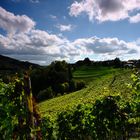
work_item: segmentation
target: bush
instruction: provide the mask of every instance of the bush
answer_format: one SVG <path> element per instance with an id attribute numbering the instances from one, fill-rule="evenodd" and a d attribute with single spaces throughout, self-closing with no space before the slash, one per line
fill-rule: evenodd
<path id="1" fill-rule="evenodd" d="M 76 90 L 80 90 L 85 87 L 85 82 L 81 80 L 82 81 L 77 81 L 76 84 Z"/>
<path id="2" fill-rule="evenodd" d="M 62 84 L 64 87 L 64 92 L 69 92 L 69 84 L 70 83 L 66 82 Z"/>
<path id="3" fill-rule="evenodd" d="M 57 90 L 57 92 L 62 94 L 63 96 L 64 93 L 69 91 L 69 85 L 66 81 L 65 83 L 59 84 L 56 86 Z M 56 90 L 56 89 L 55 88 L 55 90 Z M 57 93 L 57 95 L 58 95 L 58 94 Z"/>
<path id="4" fill-rule="evenodd" d="M 82 80 L 77 81 L 71 80 L 69 84 L 69 91 L 72 92 L 78 90 L 82 90 L 80 89 L 85 88 L 86 85 L 84 81 Z"/>
<path id="5" fill-rule="evenodd" d="M 38 101 L 42 101 L 46 99 L 49 99 L 53 97 L 53 91 L 51 87 L 46 88 L 48 89 L 42 90 L 38 93 L 37 99 Z"/>
<path id="6" fill-rule="evenodd" d="M 69 83 L 69 91 L 71 92 L 76 90 L 76 85 L 74 80 L 71 80 Z"/>

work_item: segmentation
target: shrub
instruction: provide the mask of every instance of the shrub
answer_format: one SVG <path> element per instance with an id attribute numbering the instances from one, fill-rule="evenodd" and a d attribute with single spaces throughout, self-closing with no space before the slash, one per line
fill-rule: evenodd
<path id="1" fill-rule="evenodd" d="M 66 81 L 65 83 L 59 84 L 57 86 L 57 91 L 63 95 L 64 93 L 69 91 L 69 85 Z"/>
<path id="2" fill-rule="evenodd" d="M 69 83 L 69 91 L 71 92 L 76 90 L 76 85 L 74 80 L 71 80 Z"/>
<path id="3" fill-rule="evenodd" d="M 64 86 L 64 90 L 65 92 L 69 92 L 69 84 L 70 83 L 66 82 L 62 84 Z"/>
<path id="4" fill-rule="evenodd" d="M 46 99 L 49 99 L 53 97 L 53 91 L 51 87 L 46 88 L 45 90 L 41 90 L 38 94 L 37 99 L 38 101 L 42 101 Z"/>
<path id="5" fill-rule="evenodd" d="M 82 81 L 77 81 L 76 84 L 76 90 L 80 90 L 85 87 L 85 82 L 81 80 Z"/>

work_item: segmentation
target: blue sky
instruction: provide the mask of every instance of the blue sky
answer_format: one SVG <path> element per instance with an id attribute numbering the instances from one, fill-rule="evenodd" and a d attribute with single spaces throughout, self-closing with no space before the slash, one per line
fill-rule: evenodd
<path id="1" fill-rule="evenodd" d="M 28 61 L 44 65 L 48 64 L 55 60 L 65 60 L 69 62 L 74 62 L 79 59 L 83 59 L 87 57 L 94 60 L 100 60 L 113 59 L 117 57 L 121 58 L 122 60 L 135 59 L 139 59 L 140 49 L 140 0 L 129 0 L 131 1 L 123 0 L 0 0 L 0 54 L 10 56 L 21 60 Z"/>

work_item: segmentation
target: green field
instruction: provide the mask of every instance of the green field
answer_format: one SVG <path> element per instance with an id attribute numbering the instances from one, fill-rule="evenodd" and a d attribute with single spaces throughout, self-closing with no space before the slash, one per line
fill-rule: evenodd
<path id="1" fill-rule="evenodd" d="M 84 66 L 78 68 L 73 72 L 73 76 L 75 80 L 84 80 L 86 83 L 86 88 L 83 89 L 72 93 L 61 96 L 39 103 L 38 107 L 42 116 L 50 116 L 51 118 L 55 118 L 56 114 L 62 112 L 60 111 L 69 110 L 75 107 L 79 104 L 89 103 L 93 103 L 96 99 L 109 95 L 117 95 L 119 94 L 122 98 L 121 102 L 128 100 L 129 100 L 129 94 L 130 92 L 128 88 L 127 89 L 127 84 L 131 82 L 131 70 L 127 69 L 123 69 L 107 67 Z"/>

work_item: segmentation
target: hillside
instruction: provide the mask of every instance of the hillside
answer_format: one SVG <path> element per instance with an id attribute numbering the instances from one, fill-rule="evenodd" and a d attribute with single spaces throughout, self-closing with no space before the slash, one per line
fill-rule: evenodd
<path id="1" fill-rule="evenodd" d="M 0 55 L 0 75 L 2 75 L 2 76 L 6 74 L 15 74 L 13 73 L 23 71 L 29 69 L 30 66 L 34 67 L 32 68 L 36 68 L 40 67 L 39 65 L 28 62 L 20 61 L 6 56 Z"/>
<path id="2" fill-rule="evenodd" d="M 93 65 L 87 65 L 75 66 L 71 67 L 73 78 L 72 80 L 76 83 L 84 81 L 86 83 L 86 87 L 78 91 L 71 93 L 66 91 L 64 94 L 58 94 L 51 99 L 45 101 L 40 103 L 36 104 L 37 106 L 33 106 L 34 114 L 32 118 L 35 120 L 35 128 L 32 129 L 36 131 L 35 135 L 40 137 L 41 136 L 43 140 L 48 139 L 81 139 L 85 140 L 90 139 L 97 139 L 102 140 L 103 136 L 106 139 L 139 138 L 140 130 L 139 105 L 139 81 L 138 72 L 131 74 L 133 70 L 126 68 L 128 69 L 111 67 L 91 64 Z M 26 99 L 24 95 L 29 92 L 28 88 L 24 88 L 26 84 L 20 84 L 23 79 L 19 80 L 15 83 L 4 84 L 1 80 L 1 96 L 2 106 L 1 110 L 2 114 L 0 118 L 2 123 L 2 129 L 7 132 L 9 132 L 9 125 L 14 123 L 13 130 L 16 128 L 19 117 L 14 114 L 25 117 L 27 116 L 25 110 L 27 106 L 21 102 Z M 25 133 L 21 136 L 24 137 L 28 133 L 25 128 L 32 127 L 30 122 L 26 122 L 26 118 L 24 118 L 26 124 L 20 127 L 20 132 L 22 131 Z M 40 76 L 37 74 L 44 72 L 46 73 L 48 69 L 43 69 L 43 71 L 37 69 L 37 73 L 33 75 Z M 55 62 L 53 66 L 56 66 L 57 63 L 65 64 L 61 62 Z M 29 101 L 28 108 L 30 108 L 32 100 Z M 133 78 L 133 84 L 130 84 L 128 89 L 128 83 L 132 83 L 131 78 Z M 38 87 L 41 83 L 37 79 Z M 56 80 L 63 75 L 54 78 Z M 60 68 L 58 64 L 56 69 Z M 8 123 L 9 116 L 11 117 Z M 13 131 L 10 132 L 12 135 Z M 49 70 L 52 72 L 52 69 Z M 9 97 L 11 98 L 9 101 Z"/>
<path id="3" fill-rule="evenodd" d="M 122 101 L 125 100 L 129 100 L 129 90 L 126 85 L 126 84 L 131 82 L 131 77 L 130 79 L 131 71 L 132 70 L 127 69 L 123 69 L 107 67 L 102 67 L 86 66 L 82 66 L 78 68 L 73 72 L 74 78 L 75 79 L 80 80 L 84 80 L 86 83 L 86 88 L 83 89 L 79 91 L 68 94 L 66 94 L 63 96 L 57 97 L 53 99 L 48 100 L 43 102 L 38 105 L 41 113 L 44 116 L 49 116 L 53 117 L 54 116 L 62 111 L 71 109 L 71 108 L 75 107 L 79 104 L 88 103 L 94 102 L 97 99 L 104 96 L 109 95 L 121 95 L 122 99 Z"/>

